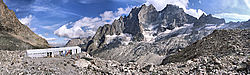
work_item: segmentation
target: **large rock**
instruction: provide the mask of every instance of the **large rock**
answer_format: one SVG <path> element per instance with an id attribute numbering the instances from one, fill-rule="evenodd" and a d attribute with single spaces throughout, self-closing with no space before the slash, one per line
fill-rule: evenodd
<path id="1" fill-rule="evenodd" d="M 37 35 L 33 32 L 25 25 L 21 24 L 15 15 L 15 14 L 12 10 L 8 9 L 8 7 L 4 4 L 3 0 L 0 0 L 0 42 L 0 49 L 7 50 L 23 50 L 33 48 L 47 48 L 49 46 L 46 40 L 43 38 Z"/>

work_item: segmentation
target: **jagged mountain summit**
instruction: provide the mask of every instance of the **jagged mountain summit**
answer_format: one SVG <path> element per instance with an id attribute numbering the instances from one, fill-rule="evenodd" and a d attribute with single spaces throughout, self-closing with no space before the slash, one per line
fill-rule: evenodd
<path id="1" fill-rule="evenodd" d="M 3 1 L 4 0 L 0 0 L 0 49 L 3 50 L 24 50 L 32 48 L 47 48 L 49 46 L 47 41 L 43 38 L 37 35 L 33 32 L 25 25 L 21 24 L 17 18 L 14 12 L 15 11 L 13 11 L 9 9 L 8 8 Z"/>
<path id="2" fill-rule="evenodd" d="M 179 27 L 184 25 L 185 24 L 189 24 L 194 23 L 197 19 L 185 13 L 183 9 L 178 7 L 174 5 L 167 5 L 167 7 L 161 11 L 157 11 L 153 5 L 145 6 L 147 5 L 142 5 L 141 7 L 137 7 L 132 9 L 129 15 L 124 17 L 120 17 L 119 19 L 114 21 L 111 25 L 108 24 L 103 26 L 99 28 L 93 38 L 90 42 L 88 46 L 88 52 L 91 52 L 104 47 L 106 45 L 110 43 L 110 40 L 112 40 L 115 38 L 110 38 L 106 35 L 109 35 L 113 37 L 117 35 L 117 36 L 124 37 L 129 37 L 127 38 L 122 38 L 119 40 L 126 40 L 130 39 L 132 41 L 153 41 L 155 36 L 159 33 L 162 32 L 163 32 L 167 29 L 172 30 L 176 27 Z"/>

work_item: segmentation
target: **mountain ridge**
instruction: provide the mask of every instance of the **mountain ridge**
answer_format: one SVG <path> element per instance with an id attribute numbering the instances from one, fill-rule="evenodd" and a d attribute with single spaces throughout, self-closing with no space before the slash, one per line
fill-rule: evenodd
<path id="1" fill-rule="evenodd" d="M 211 14 L 207 15 L 203 14 L 198 19 L 185 13 L 183 9 L 177 6 L 173 5 L 167 5 L 166 8 L 161 11 L 156 11 L 153 5 L 146 6 L 145 4 L 140 7 L 136 7 L 132 9 L 128 16 L 121 17 L 113 22 L 112 24 L 107 24 L 99 28 L 96 33 L 89 42 L 87 46 L 87 52 L 93 56 L 103 58 L 101 59 L 114 60 L 120 62 L 128 62 L 133 61 L 141 64 L 145 63 L 162 64 L 156 61 L 162 61 L 166 57 L 174 53 L 177 53 L 186 47 L 190 45 L 198 40 L 200 40 L 210 34 L 215 30 L 220 29 L 234 29 L 239 27 L 243 29 L 248 28 L 247 25 L 248 21 L 244 22 L 236 23 L 240 25 L 227 26 L 231 23 L 225 23 L 225 19 L 222 19 L 214 17 Z"/>
<path id="2" fill-rule="evenodd" d="M 166 28 L 162 27 L 160 26 L 168 26 L 167 28 L 169 29 L 172 27 L 169 27 L 169 26 L 173 26 L 172 28 L 173 29 L 176 27 L 183 26 L 183 24 L 188 23 L 190 23 L 198 19 L 194 18 L 196 17 L 192 17 L 184 12 L 183 9 L 180 8 L 174 5 L 167 5 L 166 8 L 170 8 L 170 9 L 162 9 L 166 11 L 157 11 L 154 7 L 153 5 L 145 6 L 147 5 L 143 5 L 140 7 L 136 7 L 132 9 L 129 15 L 124 17 L 120 17 L 119 19 L 114 21 L 111 25 L 107 24 L 99 28 L 87 47 L 88 52 L 90 52 L 100 48 L 103 48 L 107 39 L 105 36 L 106 35 L 118 35 L 121 33 L 131 34 L 132 35 L 131 40 L 134 41 L 143 41 L 148 39 L 146 36 L 148 30 L 154 31 L 152 30 L 158 30 L 155 32 L 149 32 L 149 35 L 147 36 L 153 37 L 153 34 L 157 34 L 158 32 L 166 30 Z M 171 9 L 172 8 L 178 9 L 178 11 L 171 13 L 166 12 Z M 164 16 L 157 16 L 161 14 L 162 15 L 166 14 L 164 18 Z M 158 19 L 163 19 L 166 21 L 160 20 L 155 20 Z M 115 30 L 118 33 L 114 34 Z M 175 24 L 177 24 L 175 26 L 172 25 Z M 173 16 L 176 15 L 178 16 Z M 185 17 L 188 16 L 187 18 Z M 160 30 L 163 29 L 165 30 Z"/>

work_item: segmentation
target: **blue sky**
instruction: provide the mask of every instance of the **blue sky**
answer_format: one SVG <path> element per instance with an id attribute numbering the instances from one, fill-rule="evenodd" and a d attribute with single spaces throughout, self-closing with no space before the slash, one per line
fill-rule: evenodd
<path id="1" fill-rule="evenodd" d="M 24 24 L 29 26 L 34 32 L 43 37 L 47 39 L 50 44 L 57 45 L 61 45 L 66 43 L 70 39 L 68 38 L 86 37 L 94 35 L 96 29 L 104 24 L 108 23 L 112 23 L 112 21 L 120 16 L 127 15 L 131 9 L 136 6 L 139 6 L 143 4 L 153 4 L 157 10 L 161 10 L 168 4 L 172 4 L 180 6 L 182 8 L 184 8 L 185 12 L 198 18 L 202 13 L 211 14 L 214 16 L 221 18 L 225 18 L 227 22 L 232 21 L 245 21 L 250 19 L 250 0 L 4 0 L 8 7 L 15 12 L 20 21 Z"/>

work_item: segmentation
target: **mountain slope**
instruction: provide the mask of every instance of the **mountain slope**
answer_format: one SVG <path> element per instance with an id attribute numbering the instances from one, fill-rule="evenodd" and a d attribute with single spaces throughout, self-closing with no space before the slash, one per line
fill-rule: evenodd
<path id="1" fill-rule="evenodd" d="M 25 25 L 21 24 L 17 18 L 16 18 L 15 14 L 12 10 L 8 9 L 8 7 L 4 4 L 3 0 L 0 0 L 0 29 L 1 35 L 0 41 L 1 39 L 0 45 L 0 49 L 7 50 L 21 50 L 33 48 L 45 48 L 49 46 L 46 40 L 37 35 L 33 32 Z"/>
<path id="2" fill-rule="evenodd" d="M 166 64 L 172 62 L 183 62 L 192 59 L 197 58 L 201 56 L 210 56 L 221 57 L 223 56 L 235 54 L 237 52 L 248 54 L 249 54 L 250 50 L 250 30 L 240 30 L 236 29 L 238 30 L 216 30 L 211 34 L 201 40 L 200 40 L 185 48 L 181 51 L 175 54 L 168 56 L 163 60 L 162 64 Z"/>

